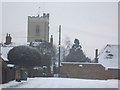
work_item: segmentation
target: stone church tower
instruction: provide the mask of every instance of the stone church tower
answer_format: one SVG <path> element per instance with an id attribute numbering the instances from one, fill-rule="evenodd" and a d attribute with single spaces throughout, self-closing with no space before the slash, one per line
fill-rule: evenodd
<path id="1" fill-rule="evenodd" d="M 44 42 L 49 42 L 49 13 L 45 14 L 44 12 L 43 15 L 44 16 L 39 16 L 39 15 L 35 17 L 36 16 L 28 16 L 28 32 L 27 41 L 30 42 L 39 42 L 44 41 L 42 42 L 46 41 Z"/>

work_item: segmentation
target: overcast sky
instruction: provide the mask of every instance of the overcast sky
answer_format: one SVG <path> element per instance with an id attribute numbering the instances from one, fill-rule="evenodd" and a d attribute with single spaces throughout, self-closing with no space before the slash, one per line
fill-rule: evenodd
<path id="1" fill-rule="evenodd" d="M 5 39 L 6 33 L 10 33 L 13 39 L 12 38 L 12 42 L 27 42 L 27 25 L 28 15 L 33 16 L 33 15 L 37 16 L 38 12 L 38 7 L 40 7 L 40 12 L 41 16 L 44 12 L 46 13 L 50 13 L 50 35 L 52 34 L 54 37 L 54 43 L 57 44 L 58 42 L 58 26 L 61 25 L 62 27 L 62 45 L 64 45 L 64 42 L 66 38 L 70 38 L 72 44 L 75 38 L 79 39 L 83 50 L 88 57 L 93 58 L 95 49 L 97 48 L 100 50 L 104 48 L 107 44 L 117 44 L 118 42 L 118 3 L 112 2 L 75 2 L 77 3 L 69 2 L 55 2 L 57 3 L 52 2 L 48 2 L 44 3 L 40 2 L 34 3 L 36 2 L 29 3 L 31 2 L 19 2 L 21 3 L 15 2 L 17 3 L 9 2 L 11 3 L 5 2 L 7 3 L 2 3 L 2 42 L 6 40 Z"/>

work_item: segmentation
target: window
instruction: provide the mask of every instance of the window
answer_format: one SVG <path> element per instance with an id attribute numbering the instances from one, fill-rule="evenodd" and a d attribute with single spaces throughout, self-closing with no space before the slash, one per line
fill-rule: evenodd
<path id="1" fill-rule="evenodd" d="M 39 35 L 40 33 L 40 29 L 39 25 L 36 25 L 36 34 Z"/>
<path id="2" fill-rule="evenodd" d="M 112 54 L 107 54 L 106 58 L 108 59 L 112 59 L 114 55 Z"/>
<path id="3" fill-rule="evenodd" d="M 106 50 L 106 53 L 110 53 L 110 50 Z"/>

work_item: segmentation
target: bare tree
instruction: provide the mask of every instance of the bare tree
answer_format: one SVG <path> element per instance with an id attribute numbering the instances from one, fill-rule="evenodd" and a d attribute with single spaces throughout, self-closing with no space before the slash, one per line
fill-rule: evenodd
<path id="1" fill-rule="evenodd" d="M 56 45 L 51 46 L 50 43 L 46 42 L 42 43 L 39 44 L 39 46 L 38 44 L 36 48 L 38 49 L 41 55 L 41 62 L 42 66 L 47 66 L 47 67 L 50 72 L 50 68 L 53 64 L 53 62 L 54 64 L 56 60 L 57 50 L 55 46 Z"/>
<path id="2" fill-rule="evenodd" d="M 72 46 L 72 45 L 71 41 L 69 37 L 66 37 L 64 41 L 63 54 L 63 61 L 65 61 L 65 57 L 69 54 L 70 50 L 70 49 Z"/>

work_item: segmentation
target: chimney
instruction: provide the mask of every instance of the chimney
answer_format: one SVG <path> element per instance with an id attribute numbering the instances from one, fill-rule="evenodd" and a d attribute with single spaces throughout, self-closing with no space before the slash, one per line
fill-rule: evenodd
<path id="1" fill-rule="evenodd" d="M 53 45 L 53 35 L 51 35 L 50 42 L 52 48 Z"/>
<path id="2" fill-rule="evenodd" d="M 8 32 L 6 35 L 6 40 L 5 44 L 8 44 Z"/>
<path id="3" fill-rule="evenodd" d="M 47 16 L 45 15 L 47 14 L 43 13 L 43 17 Z"/>
<path id="4" fill-rule="evenodd" d="M 11 44 L 12 37 L 11 37 L 9 33 L 9 44 Z"/>
<path id="5" fill-rule="evenodd" d="M 11 39 L 10 33 L 8 37 L 8 32 L 6 36 L 6 40 L 5 44 L 8 44 L 6 45 L 11 44 L 12 37 Z"/>
<path id="6" fill-rule="evenodd" d="M 47 15 L 48 19 L 50 15 L 49 14 L 48 12 Z"/>
<path id="7" fill-rule="evenodd" d="M 98 63 L 98 49 L 96 49 L 95 52 L 95 63 Z"/>

